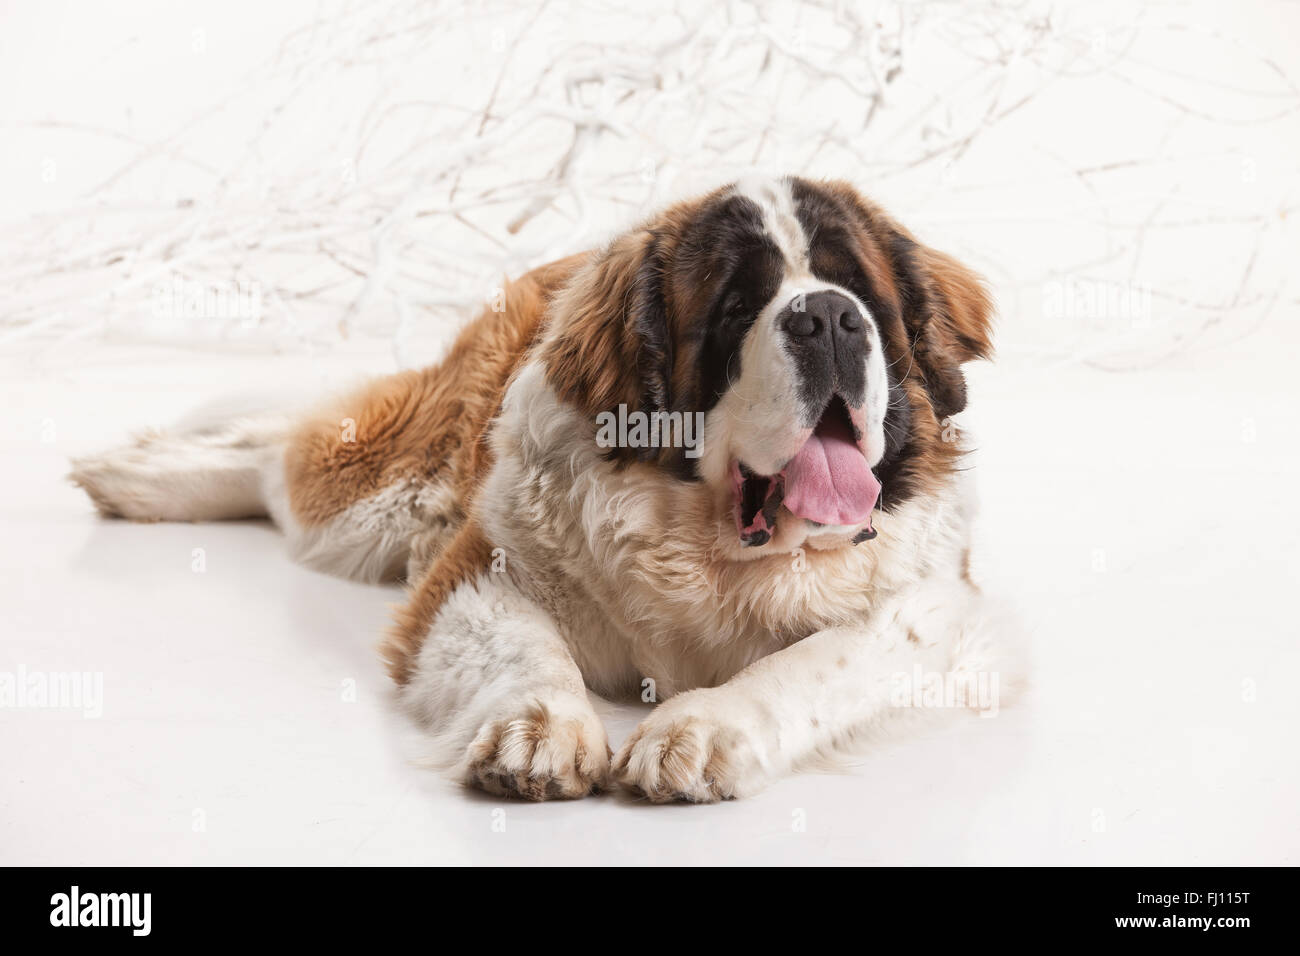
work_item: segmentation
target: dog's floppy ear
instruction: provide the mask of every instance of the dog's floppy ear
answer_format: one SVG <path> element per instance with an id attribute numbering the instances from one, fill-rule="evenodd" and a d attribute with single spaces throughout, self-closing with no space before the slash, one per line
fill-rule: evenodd
<path id="1" fill-rule="evenodd" d="M 821 185 L 841 202 L 864 231 L 862 251 L 864 263 L 875 292 L 885 300 L 872 303 L 892 312 L 886 291 L 891 279 L 912 359 L 912 371 L 920 371 L 937 418 L 942 420 L 966 408 L 966 383 L 961 367 L 965 362 L 991 356 L 992 303 L 979 275 L 952 257 L 922 244 L 879 207 L 867 200 L 848 182 L 828 182 Z M 885 268 L 890 274 L 885 282 L 876 273 Z"/>
<path id="2" fill-rule="evenodd" d="M 989 357 L 992 353 L 991 334 L 992 303 L 981 278 L 973 271 L 952 257 L 921 244 L 899 228 L 894 226 L 888 244 L 888 252 L 893 264 L 904 324 L 908 333 L 914 358 L 921 369 L 938 418 L 942 419 L 962 411 L 967 403 L 966 383 L 961 366 L 971 360 Z"/>
<path id="3" fill-rule="evenodd" d="M 578 273 L 552 305 L 555 328 L 542 353 L 549 381 L 565 399 L 593 415 L 626 405 L 629 410 L 660 411 L 669 407 L 673 350 L 662 286 L 662 266 L 658 242 L 652 232 L 641 230 L 621 237 Z"/>

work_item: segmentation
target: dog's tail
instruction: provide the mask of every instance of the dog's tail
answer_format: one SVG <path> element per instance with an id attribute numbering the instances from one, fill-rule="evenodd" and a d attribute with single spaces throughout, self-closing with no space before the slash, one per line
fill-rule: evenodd
<path id="1" fill-rule="evenodd" d="M 283 411 L 209 409 L 171 428 L 142 434 L 131 444 L 103 453 L 73 459 L 69 479 L 87 492 L 101 514 L 144 521 L 198 521 L 269 516 L 269 482 L 276 479 L 295 417 Z"/>

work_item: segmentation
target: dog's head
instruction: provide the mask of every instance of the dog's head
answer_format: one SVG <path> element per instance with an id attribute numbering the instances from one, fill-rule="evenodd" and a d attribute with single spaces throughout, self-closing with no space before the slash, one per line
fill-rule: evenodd
<path id="1" fill-rule="evenodd" d="M 607 453 L 618 460 L 650 462 L 713 488 L 720 504 L 734 518 L 736 541 L 756 552 L 810 542 L 820 547 L 873 537 L 872 510 L 893 508 L 917 494 L 934 491 L 954 467 L 960 451 L 945 420 L 967 404 L 962 363 L 989 355 L 990 303 L 978 277 L 953 259 L 922 245 L 847 184 L 789 178 L 736 184 L 674 207 L 617 240 L 588 263 L 554 302 L 552 331 L 542 350 L 549 380 L 562 396 L 605 425 Z"/>

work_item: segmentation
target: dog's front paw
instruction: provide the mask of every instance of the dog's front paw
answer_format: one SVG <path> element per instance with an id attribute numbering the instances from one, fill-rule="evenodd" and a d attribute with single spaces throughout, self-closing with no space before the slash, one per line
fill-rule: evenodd
<path id="1" fill-rule="evenodd" d="M 766 776 L 760 749 L 756 747 L 752 722 L 746 720 L 746 711 L 719 690 L 696 690 L 663 702 L 639 725 L 619 751 L 612 768 L 618 782 L 658 803 L 677 801 L 709 803 L 746 794 L 759 788 Z"/>
<path id="2" fill-rule="evenodd" d="M 483 725 L 468 749 L 463 777 L 465 783 L 495 794 L 534 800 L 582 797 L 605 788 L 608 782 L 611 753 L 603 725 L 585 700 L 569 703 L 534 702 L 515 716 L 490 720 Z"/>

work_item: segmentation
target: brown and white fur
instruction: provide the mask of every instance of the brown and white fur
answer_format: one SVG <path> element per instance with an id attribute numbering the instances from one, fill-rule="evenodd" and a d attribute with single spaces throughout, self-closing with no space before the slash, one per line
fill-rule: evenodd
<path id="1" fill-rule="evenodd" d="M 105 514 L 145 520 L 203 520 L 268 515 L 283 529 L 297 558 L 321 570 L 366 580 L 405 577 L 413 587 L 382 650 L 405 707 L 436 735 L 466 783 L 534 799 L 583 796 L 615 779 L 654 800 L 712 801 L 751 793 L 776 776 L 845 745 L 891 711 L 899 673 L 975 673 L 1004 667 L 998 632 L 968 572 L 971 504 L 959 470 L 964 448 L 945 437 L 944 420 L 965 406 L 964 362 L 989 355 L 989 302 L 977 277 L 952 259 L 923 246 L 846 184 L 787 179 L 741 183 L 674 206 L 599 250 L 544 266 L 507 285 L 503 308 L 482 313 L 436 367 L 393 375 L 306 415 L 275 411 L 144 437 L 133 446 L 74 462 L 73 478 Z M 737 534 L 746 475 L 777 476 L 813 430 L 830 393 L 842 397 L 861 454 L 885 488 L 872 517 L 844 526 L 801 519 L 781 507 L 760 535 Z M 817 291 L 850 303 L 859 389 L 831 380 L 813 387 L 791 355 L 790 303 Z M 701 456 L 691 459 L 679 448 L 605 448 L 596 442 L 596 415 L 619 407 L 705 413 Z M 614 756 L 588 695 L 639 696 L 649 688 L 660 702 Z"/>

